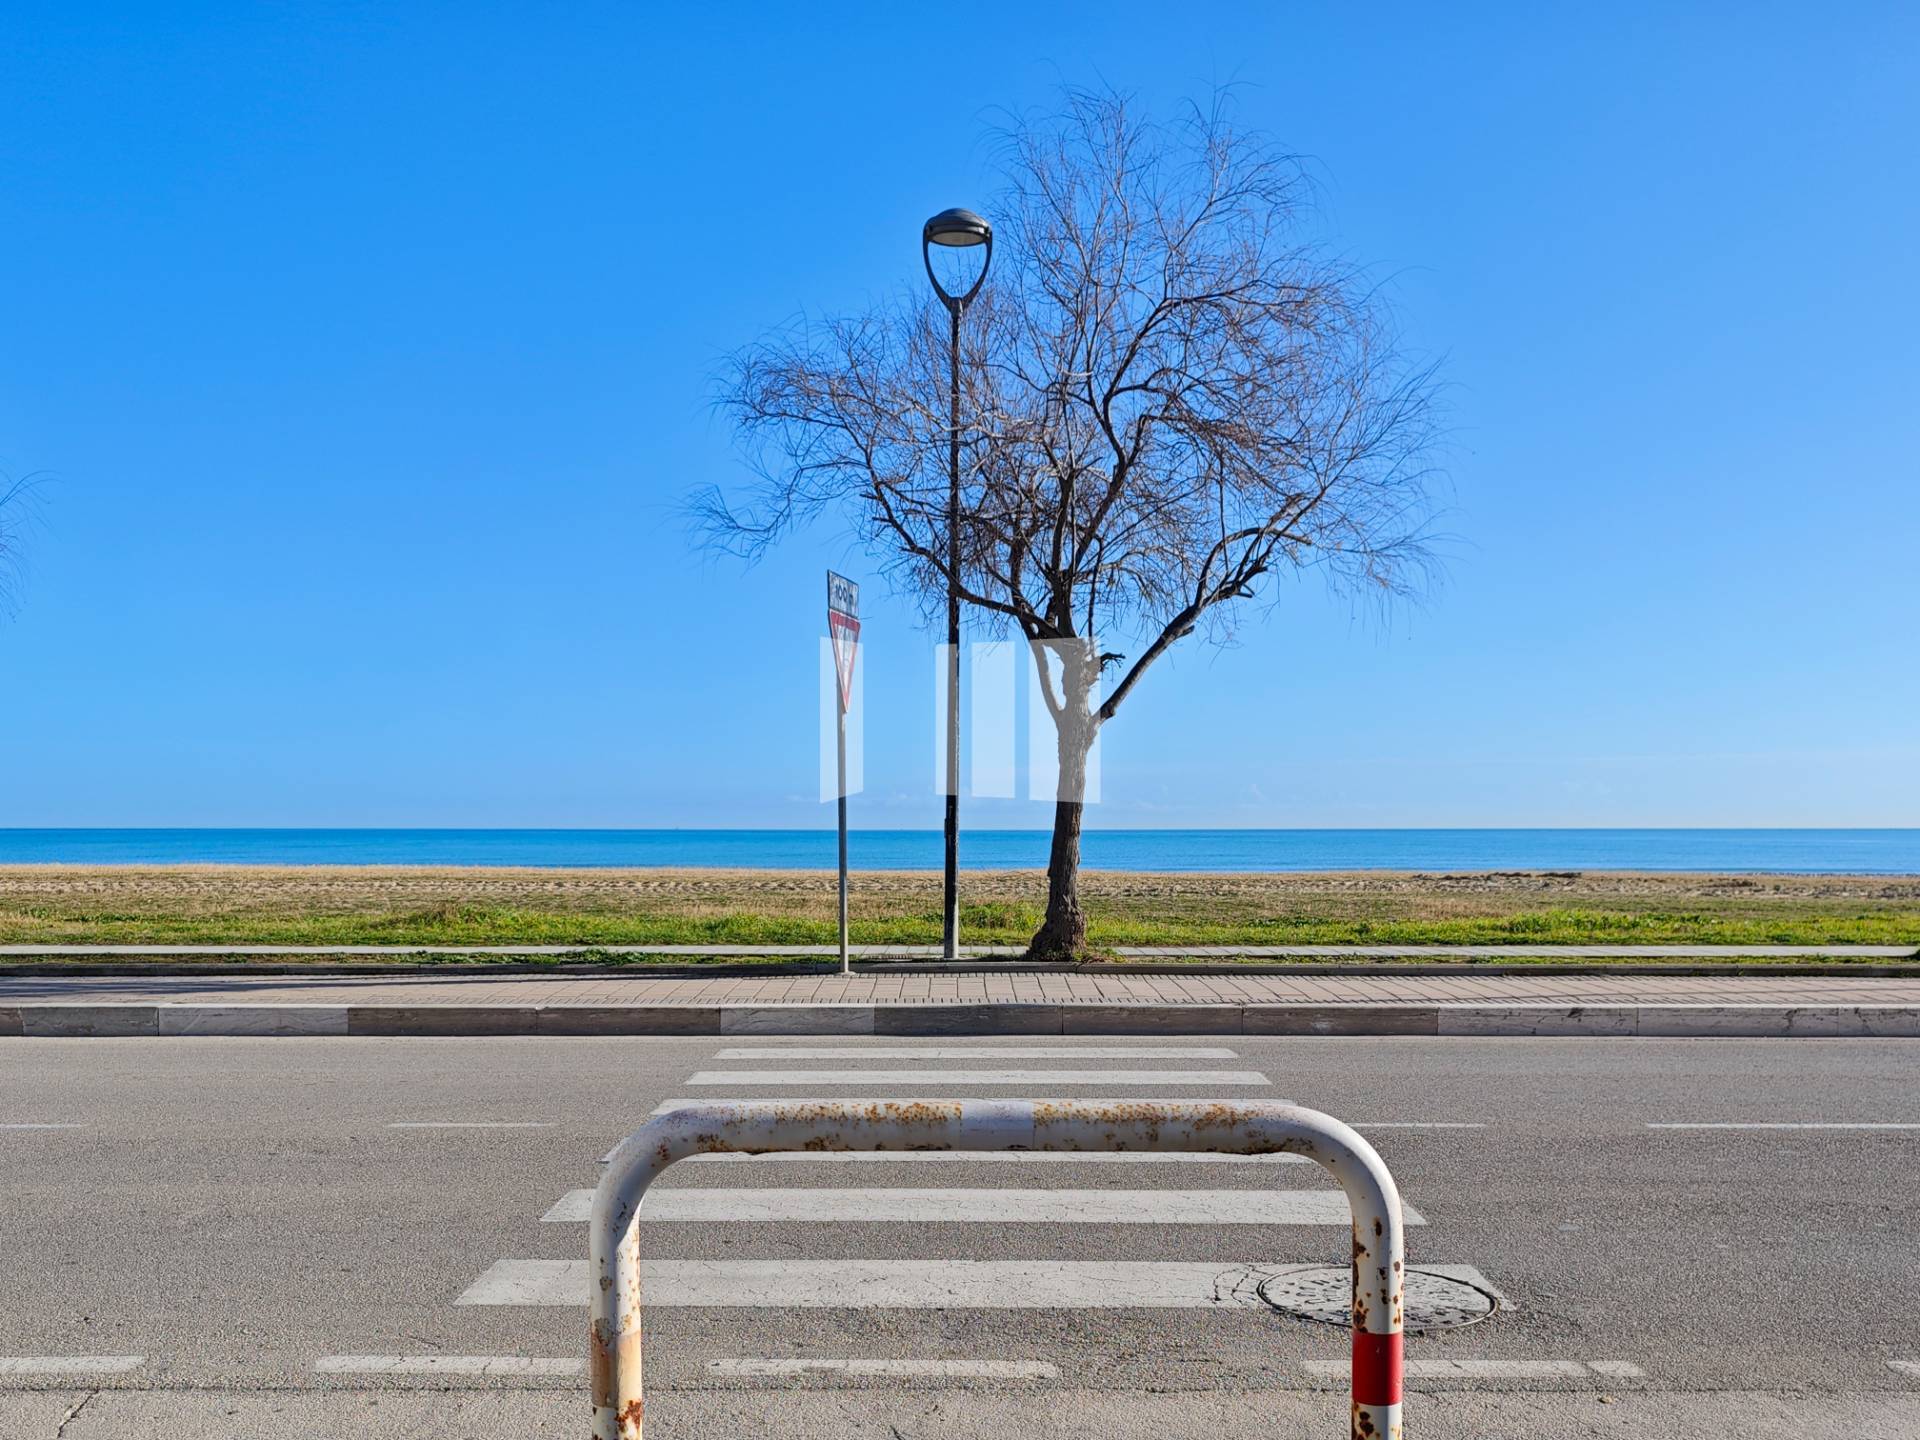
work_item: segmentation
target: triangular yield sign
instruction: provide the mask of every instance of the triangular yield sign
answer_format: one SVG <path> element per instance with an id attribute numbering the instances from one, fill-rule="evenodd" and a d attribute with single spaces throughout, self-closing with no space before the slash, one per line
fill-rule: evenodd
<path id="1" fill-rule="evenodd" d="M 843 713 L 849 709 L 853 674 L 860 633 L 859 620 L 834 612 L 829 613 L 829 627 L 835 660 L 841 709 Z"/>
<path id="2" fill-rule="evenodd" d="M 828 570 L 828 622 L 836 669 L 841 713 L 845 714 L 850 707 L 851 689 L 860 633 L 860 622 L 858 618 L 859 588 L 857 583 Z"/>

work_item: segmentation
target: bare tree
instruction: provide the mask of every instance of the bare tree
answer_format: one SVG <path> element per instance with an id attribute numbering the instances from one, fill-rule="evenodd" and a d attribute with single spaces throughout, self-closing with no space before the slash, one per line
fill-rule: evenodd
<path id="1" fill-rule="evenodd" d="M 31 475 L 13 481 L 0 474 L 0 616 L 12 613 L 21 576 L 21 559 L 25 533 L 33 519 L 33 499 L 39 477 Z"/>
<path id="2" fill-rule="evenodd" d="M 1435 377 L 1397 352 L 1377 291 L 1314 239 L 1311 187 L 1299 162 L 1234 127 L 1223 99 L 1164 126 L 1143 119 L 1124 95 L 1070 89 L 1057 113 L 1015 122 L 1001 133 L 1007 182 L 994 216 L 1000 258 L 964 329 L 961 596 L 987 618 L 1026 637 L 1057 734 L 1059 769 L 1046 915 L 1031 952 L 1046 959 L 1084 954 L 1087 928 L 1077 889 L 1086 764 L 1091 744 L 1158 660 L 1188 635 L 1226 641 L 1275 573 L 1320 566 L 1334 582 L 1392 595 L 1415 589 L 1426 574 Z M 720 394 L 759 476 L 752 495 L 736 507 L 716 489 L 696 502 L 710 542 L 750 556 L 829 509 L 841 511 L 906 591 L 932 609 L 948 587 L 944 311 L 911 300 L 775 334 L 733 356 Z"/>

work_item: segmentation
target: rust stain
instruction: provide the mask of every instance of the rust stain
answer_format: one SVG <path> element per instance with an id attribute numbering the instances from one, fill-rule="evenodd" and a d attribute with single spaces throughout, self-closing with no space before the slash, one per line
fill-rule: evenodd
<path id="1" fill-rule="evenodd" d="M 596 1319 L 590 1327 L 589 1379 L 592 1401 L 596 1407 L 609 1408 L 613 1405 L 613 1365 L 609 1346 L 604 1334 L 603 1322 Z"/>
<path id="2" fill-rule="evenodd" d="M 643 1398 L 636 1396 L 627 1405 L 620 1409 L 616 1418 L 619 1433 L 624 1439 L 629 1436 L 633 1440 L 641 1440 L 642 1432 L 644 1404 Z"/>

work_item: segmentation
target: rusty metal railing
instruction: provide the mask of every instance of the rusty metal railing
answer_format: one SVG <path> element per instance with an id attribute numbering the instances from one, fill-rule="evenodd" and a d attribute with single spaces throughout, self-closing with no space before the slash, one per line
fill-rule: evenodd
<path id="1" fill-rule="evenodd" d="M 656 1116 L 617 1147 L 592 1200 L 590 1373 L 597 1440 L 642 1440 L 641 1298 L 638 1223 L 645 1190 L 670 1165 L 693 1154 L 853 1150 L 1222 1152 L 1235 1154 L 1298 1153 L 1320 1164 L 1344 1188 L 1352 1217 L 1352 1440 L 1400 1440 L 1404 1247 L 1401 1203 L 1393 1179 L 1375 1150 L 1353 1129 L 1324 1113 L 1276 1102 L 900 1101 L 717 1102 L 681 1107 Z"/>

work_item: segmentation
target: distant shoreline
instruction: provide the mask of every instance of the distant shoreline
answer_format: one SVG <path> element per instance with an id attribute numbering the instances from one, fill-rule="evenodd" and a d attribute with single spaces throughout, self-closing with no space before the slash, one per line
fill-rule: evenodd
<path id="1" fill-rule="evenodd" d="M 162 876 L 441 878 L 510 879 L 549 876 L 582 880 L 630 878 L 637 881 L 698 879 L 718 883 L 742 880 L 811 882 L 836 877 L 834 868 L 683 865 L 568 865 L 221 861 L 150 862 L 0 861 L 0 893 L 10 877 L 39 875 Z M 1082 864 L 1081 876 L 1150 883 L 1264 881 L 1279 885 L 1350 881 L 1360 885 L 1409 883 L 1638 881 L 1674 885 L 1779 882 L 1839 883 L 1920 882 L 1920 868 L 1911 871 L 1769 870 L 1640 870 L 1600 867 L 1577 870 L 1542 868 L 1449 869 L 1400 869 L 1365 867 L 1340 870 L 1132 870 Z M 998 868 L 962 867 L 962 878 L 986 882 L 1045 881 L 1045 865 Z M 871 881 L 917 884 L 940 878 L 935 867 L 885 868 L 853 867 L 853 874 Z"/>
<path id="2" fill-rule="evenodd" d="M 1497 873 L 1502 872 L 1893 875 L 1920 874 L 1920 828 L 1578 829 L 1093 829 L 1083 839 L 1083 863 L 1089 871 L 1144 874 Z M 0 865 L 56 864 L 116 866 L 211 864 L 266 866 L 385 866 L 555 869 L 691 869 L 799 872 L 832 868 L 835 841 L 831 830 L 659 829 L 606 830 L 287 828 L 196 828 L 0 829 Z M 851 864 L 864 872 L 938 871 L 942 840 L 935 830 L 855 830 L 850 835 Z M 1046 865 L 1048 831 L 978 829 L 962 832 L 961 867 L 972 874 L 1033 870 Z"/>

